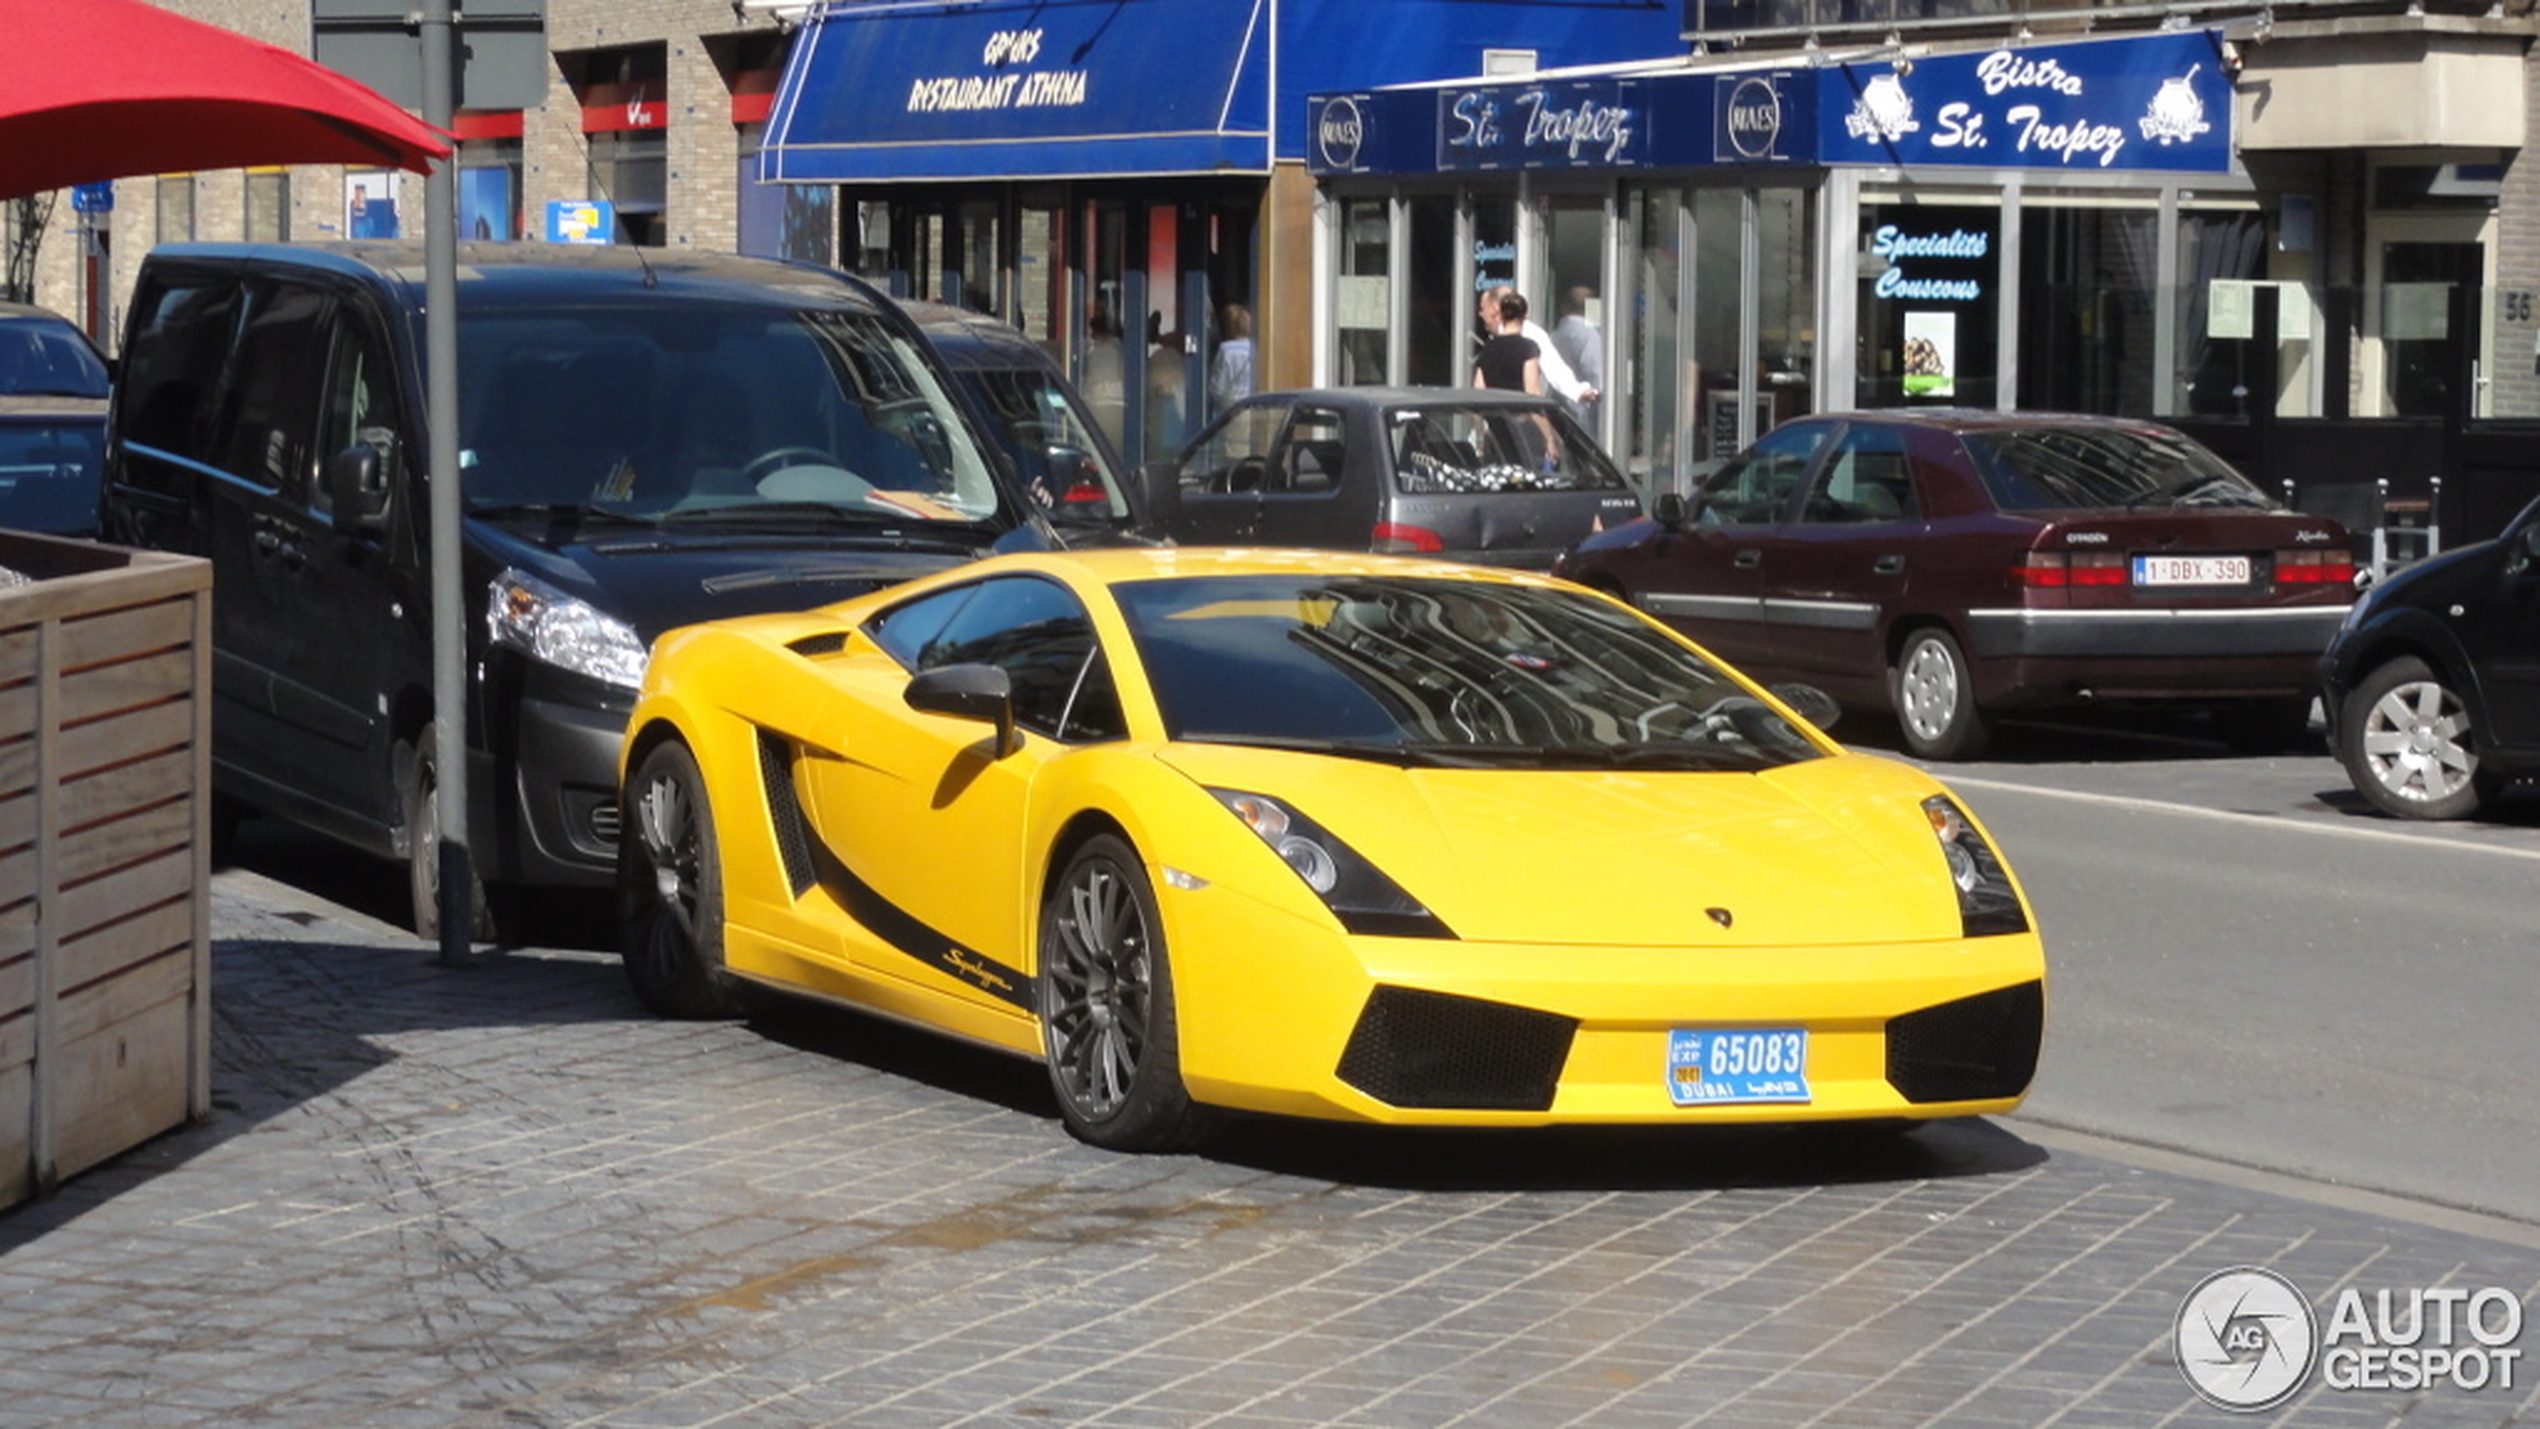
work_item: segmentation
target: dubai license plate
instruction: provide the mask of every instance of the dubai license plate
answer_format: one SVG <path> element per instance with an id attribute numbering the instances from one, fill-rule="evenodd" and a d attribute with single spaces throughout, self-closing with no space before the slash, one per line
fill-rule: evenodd
<path id="1" fill-rule="evenodd" d="M 1805 1103 L 1812 1100 L 1807 1078 L 1808 1033 L 1803 1029 L 1778 1028 L 1717 1030 L 1677 1028 L 1670 1031 L 1667 1074 L 1669 1094 L 1677 1106 L 1767 1103 Z"/>
<path id="2" fill-rule="evenodd" d="M 2214 586 L 2247 585 L 2251 579 L 2251 560 L 2245 555 L 2215 556 L 2181 556 L 2139 555 L 2134 558 L 2134 583 L 2139 586 Z"/>

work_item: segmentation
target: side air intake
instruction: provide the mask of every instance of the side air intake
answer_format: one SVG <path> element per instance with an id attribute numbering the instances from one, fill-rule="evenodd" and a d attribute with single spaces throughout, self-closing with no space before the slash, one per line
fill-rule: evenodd
<path id="1" fill-rule="evenodd" d="M 759 765 L 773 833 L 792 896 L 799 899 L 814 886 L 815 877 L 807 820 L 796 793 L 792 776 L 793 757 L 789 746 L 779 736 L 762 729 L 758 734 Z"/>

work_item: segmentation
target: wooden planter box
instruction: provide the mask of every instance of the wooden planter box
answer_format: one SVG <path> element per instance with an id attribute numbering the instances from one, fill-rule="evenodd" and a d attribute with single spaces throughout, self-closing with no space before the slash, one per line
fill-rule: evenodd
<path id="1" fill-rule="evenodd" d="M 205 561 L 0 530 L 0 1207 L 51 1191 L 62 1179 L 210 1111 L 208 873 L 211 592 Z"/>

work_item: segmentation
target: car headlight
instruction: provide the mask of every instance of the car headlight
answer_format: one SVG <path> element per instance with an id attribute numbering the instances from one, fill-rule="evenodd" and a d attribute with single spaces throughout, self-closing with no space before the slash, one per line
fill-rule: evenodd
<path id="1" fill-rule="evenodd" d="M 1951 798 L 1936 794 L 1921 803 L 1940 845 L 1960 906 L 1963 936 L 1974 937 L 2028 932 L 2029 924 L 2010 880 L 1995 852 Z"/>
<path id="2" fill-rule="evenodd" d="M 1349 932 L 1386 936 L 1450 938 L 1454 936 L 1438 918 L 1361 855 L 1307 817 L 1268 796 L 1213 787 L 1208 791 L 1258 836 L 1313 890 Z"/>
<path id="3" fill-rule="evenodd" d="M 489 587 L 487 618 L 490 638 L 543 663 L 630 690 L 640 687 L 649 651 L 629 624 L 518 570 L 506 569 Z"/>

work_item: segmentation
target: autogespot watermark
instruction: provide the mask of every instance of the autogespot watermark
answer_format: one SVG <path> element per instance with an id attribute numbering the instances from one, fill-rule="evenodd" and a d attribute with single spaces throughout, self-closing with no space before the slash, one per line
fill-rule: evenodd
<path id="1" fill-rule="evenodd" d="M 2517 1386 L 2524 1307 L 2512 1292 L 2499 1288 L 2342 1289 L 2323 1320 L 2292 1281 L 2267 1269 L 2239 1267 L 2208 1275 L 2185 1297 L 2174 1323 L 2173 1342 L 2180 1371 L 2201 1398 L 2228 1411 L 2260 1411 L 2280 1405 L 2304 1387 L 2315 1367 L 2324 1386 L 2336 1391 L 2509 1390 Z"/>

